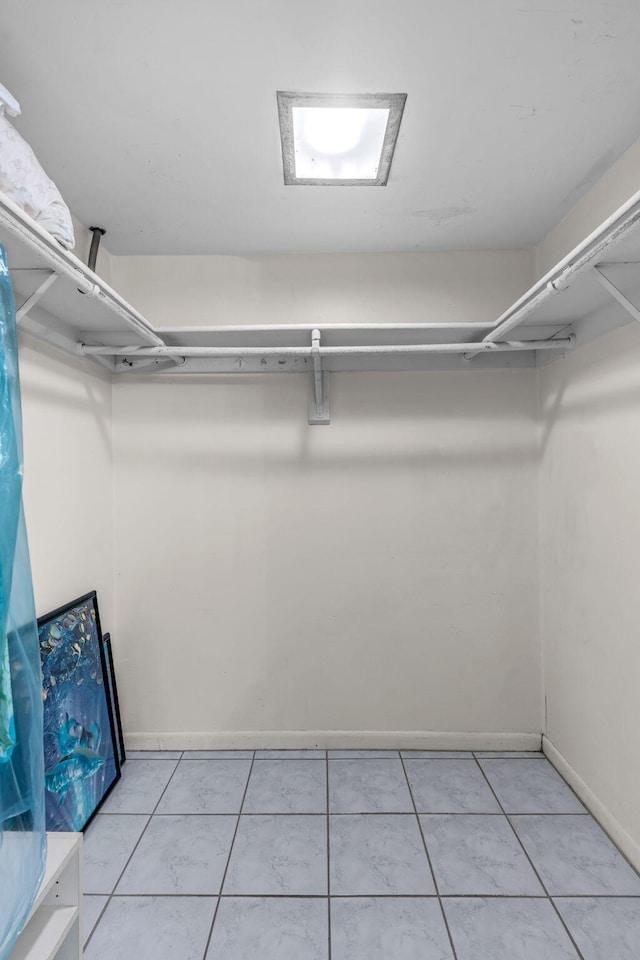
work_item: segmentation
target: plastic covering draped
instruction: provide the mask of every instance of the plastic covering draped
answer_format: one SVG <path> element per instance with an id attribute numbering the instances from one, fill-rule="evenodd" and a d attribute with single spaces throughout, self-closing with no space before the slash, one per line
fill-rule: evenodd
<path id="1" fill-rule="evenodd" d="M 17 356 L 15 307 L 5 252 L 0 245 L 0 960 L 6 960 L 27 916 L 43 875 L 46 853 L 41 670 L 29 557 L 22 503 L 22 431 Z"/>

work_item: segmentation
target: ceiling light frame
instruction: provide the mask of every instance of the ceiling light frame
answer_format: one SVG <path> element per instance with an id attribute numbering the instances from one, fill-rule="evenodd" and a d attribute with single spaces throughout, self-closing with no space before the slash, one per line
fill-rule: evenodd
<path id="1" fill-rule="evenodd" d="M 311 94 L 277 91 L 277 98 L 285 185 L 316 186 L 387 186 L 396 143 L 407 95 L 403 93 L 391 94 L 357 94 L 353 95 L 333 94 Z M 296 176 L 293 108 L 311 108 L 309 107 L 387 109 L 389 113 L 381 153 L 377 177 L 364 179 L 300 178 Z"/>

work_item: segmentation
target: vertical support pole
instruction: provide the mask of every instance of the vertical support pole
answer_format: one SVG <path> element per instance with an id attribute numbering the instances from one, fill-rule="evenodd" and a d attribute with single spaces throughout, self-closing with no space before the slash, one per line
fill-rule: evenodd
<path id="1" fill-rule="evenodd" d="M 308 421 L 310 425 L 325 425 L 330 423 L 330 413 L 328 393 L 328 374 L 322 367 L 322 359 L 320 353 L 321 332 L 315 328 L 312 332 L 312 356 L 314 369 L 310 375 L 309 394 L 309 404 Z"/>
<path id="2" fill-rule="evenodd" d="M 97 263 L 97 257 L 99 249 L 101 237 L 105 235 L 106 230 L 99 227 L 93 226 L 88 229 L 92 232 L 92 237 L 88 259 L 88 264 L 89 269 L 95 272 Z M 78 290 L 82 295 L 86 291 Z"/>

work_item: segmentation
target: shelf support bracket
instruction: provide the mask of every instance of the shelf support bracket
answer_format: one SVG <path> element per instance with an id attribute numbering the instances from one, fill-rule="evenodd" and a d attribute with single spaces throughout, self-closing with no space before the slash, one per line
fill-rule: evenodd
<path id="1" fill-rule="evenodd" d="M 596 278 L 604 288 L 630 315 L 635 320 L 640 322 L 640 311 L 612 282 L 603 272 L 597 264 L 594 268 Z"/>
<path id="2" fill-rule="evenodd" d="M 52 270 L 41 283 L 16 311 L 16 322 L 19 323 L 38 302 L 57 279 L 59 275 Z"/>
<path id="3" fill-rule="evenodd" d="M 312 357 L 314 369 L 310 375 L 309 392 L 308 421 L 309 425 L 328 425 L 330 421 L 330 412 L 328 392 L 328 371 L 323 370 L 320 350 L 321 332 L 317 329 L 312 329 Z"/>

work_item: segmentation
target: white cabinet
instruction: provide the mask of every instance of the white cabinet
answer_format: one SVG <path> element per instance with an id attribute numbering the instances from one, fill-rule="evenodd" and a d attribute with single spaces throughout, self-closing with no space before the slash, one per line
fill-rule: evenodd
<path id="1" fill-rule="evenodd" d="M 45 874 L 39 891 L 25 926 L 13 950 L 10 960 L 80 960 L 82 952 L 81 914 L 82 892 L 82 834 L 70 833 L 49 833 L 47 837 L 48 847 Z"/>

